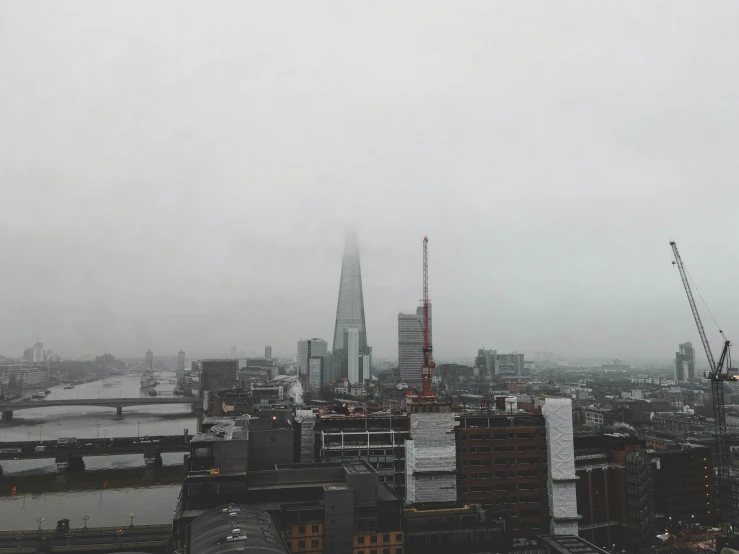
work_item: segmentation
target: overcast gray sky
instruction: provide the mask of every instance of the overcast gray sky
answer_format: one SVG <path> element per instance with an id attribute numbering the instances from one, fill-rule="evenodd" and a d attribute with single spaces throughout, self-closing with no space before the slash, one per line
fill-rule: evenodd
<path id="1" fill-rule="evenodd" d="M 430 295 L 434 303 L 434 347 L 438 359 L 472 354 L 480 347 L 533 352 L 670 359 L 681 341 L 698 339 L 667 241 L 677 240 L 689 270 L 729 337 L 739 340 L 736 285 L 737 187 L 739 6 L 732 2 L 495 2 L 491 1 L 263 2 L 36 2 L 6 0 L 0 4 L 0 178 L 2 183 L 0 353 L 15 357 L 38 337 L 61 355 L 174 353 L 181 348 L 194 355 L 226 354 L 234 344 L 250 353 L 271 342 L 277 355 L 293 355 L 299 337 L 332 338 L 343 243 L 348 229 L 356 229 L 361 249 L 368 338 L 377 356 L 397 356 L 397 312 L 414 310 L 421 295 L 421 251 L 423 234 L 429 235 Z"/>

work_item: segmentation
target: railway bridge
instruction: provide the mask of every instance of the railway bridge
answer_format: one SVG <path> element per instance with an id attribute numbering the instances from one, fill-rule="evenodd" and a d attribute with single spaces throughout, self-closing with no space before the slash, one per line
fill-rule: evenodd
<path id="1" fill-rule="evenodd" d="M 86 399 L 40 400 L 4 401 L 0 402 L 0 413 L 2 413 L 2 419 L 8 421 L 12 420 L 14 411 L 26 409 L 65 406 L 93 406 L 115 408 L 118 417 L 122 417 L 123 407 L 175 404 L 183 404 L 190 405 L 192 413 L 198 415 L 202 414 L 202 400 L 192 397 L 169 398 L 151 397 L 149 398 L 108 398 Z"/>

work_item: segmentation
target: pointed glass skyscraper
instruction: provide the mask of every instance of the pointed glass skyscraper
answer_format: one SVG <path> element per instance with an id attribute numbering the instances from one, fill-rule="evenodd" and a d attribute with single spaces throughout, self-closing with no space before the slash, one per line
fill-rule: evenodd
<path id="1" fill-rule="evenodd" d="M 352 235 L 347 241 L 344 252 L 342 265 L 333 344 L 334 374 L 334 379 L 348 378 L 351 383 L 360 383 L 370 378 L 370 350 L 367 343 L 360 261 L 358 247 L 355 239 Z"/>

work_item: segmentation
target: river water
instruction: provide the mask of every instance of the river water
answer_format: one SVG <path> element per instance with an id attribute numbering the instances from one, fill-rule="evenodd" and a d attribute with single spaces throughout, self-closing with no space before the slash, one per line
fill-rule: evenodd
<path id="1" fill-rule="evenodd" d="M 88 527 L 125 525 L 130 522 L 128 514 L 135 513 L 135 524 L 171 523 L 183 475 L 183 454 L 162 454 L 163 468 L 146 468 L 142 455 L 88 457 L 83 460 L 87 469 L 83 472 L 58 471 L 53 460 L 1 461 L 4 473 L 0 480 L 0 530 L 37 529 L 37 518 L 44 518 L 43 529 L 55 528 L 57 519 L 68 518 L 72 527 L 83 527 L 83 516 L 89 516 Z M 174 405 L 123 407 L 123 419 L 116 419 L 115 409 L 84 406 L 80 407 L 71 406 L 27 409 L 15 412 L 13 422 L 0 422 L 0 441 L 45 440 L 67 437 L 85 438 L 126 437 L 150 435 L 180 435 L 187 429 L 192 434 L 196 428 L 196 420 L 190 413 L 190 405 Z M 140 389 L 138 375 L 125 375 L 84 384 L 65 390 L 62 385 L 52 387 L 48 399 L 63 399 L 111 397 L 148 397 L 148 390 Z M 163 381 L 176 378 L 174 372 L 157 372 L 160 384 L 155 389 L 164 395 L 171 395 L 174 384 Z"/>

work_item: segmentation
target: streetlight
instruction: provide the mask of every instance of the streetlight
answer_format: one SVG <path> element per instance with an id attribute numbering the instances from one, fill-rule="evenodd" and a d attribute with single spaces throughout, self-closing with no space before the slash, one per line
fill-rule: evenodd
<path id="1" fill-rule="evenodd" d="M 130 527 L 133 527 L 133 521 L 135 517 L 135 513 L 132 512 L 128 514 L 128 516 L 130 519 Z"/>
<path id="2" fill-rule="evenodd" d="M 40 517 L 36 519 L 39 525 L 38 530 L 40 533 L 42 530 L 42 523 L 45 519 L 46 518 Z"/>
<path id="3" fill-rule="evenodd" d="M 81 517 L 84 521 L 84 530 L 87 530 L 87 522 L 91 516 L 85 515 Z"/>

